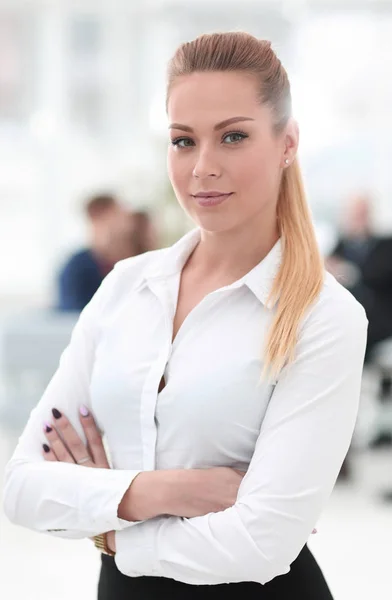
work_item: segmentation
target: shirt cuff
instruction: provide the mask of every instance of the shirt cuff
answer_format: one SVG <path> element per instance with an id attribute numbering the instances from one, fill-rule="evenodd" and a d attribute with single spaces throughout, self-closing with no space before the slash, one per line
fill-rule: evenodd
<path id="1" fill-rule="evenodd" d="M 136 524 L 131 530 L 117 531 L 115 535 L 116 548 L 115 561 L 117 566 L 121 573 L 130 577 L 145 576 L 162 576 L 156 555 L 154 541 L 161 518 L 155 518 Z"/>
<path id="2" fill-rule="evenodd" d="M 126 492 L 135 478 L 142 471 L 138 470 L 116 470 L 98 469 L 95 471 L 97 478 L 95 491 L 90 488 L 87 500 L 83 505 L 88 520 L 94 527 L 94 528 L 102 533 L 114 530 L 122 530 L 138 523 L 125 520 L 118 517 L 118 508 Z M 106 493 L 101 493 L 104 489 Z"/>

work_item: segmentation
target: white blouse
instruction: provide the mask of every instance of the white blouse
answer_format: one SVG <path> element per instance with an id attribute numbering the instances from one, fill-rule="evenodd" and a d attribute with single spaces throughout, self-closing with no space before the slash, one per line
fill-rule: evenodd
<path id="1" fill-rule="evenodd" d="M 121 572 L 129 576 L 150 575 L 167 577 L 191 584 L 213 584 L 247 581 L 264 583 L 287 572 L 307 541 L 331 493 L 351 439 L 357 414 L 368 321 L 362 306 L 328 273 L 320 297 L 303 320 L 294 364 L 283 369 L 276 382 L 260 382 L 263 342 L 275 310 L 264 305 L 281 261 L 281 244 L 279 240 L 267 257 L 241 279 L 207 295 L 187 317 L 172 344 L 172 327 L 182 267 L 201 236 L 197 228 L 171 247 L 119 262 L 81 315 L 57 371 L 30 418 L 7 469 L 4 502 L 6 514 L 12 522 L 39 531 L 70 538 L 81 538 L 116 529 L 116 563 Z M 136 524 L 117 518 L 118 505 L 136 474 L 143 470 L 205 468 L 228 465 L 246 471 L 234 506 L 224 511 L 194 518 L 163 516 Z M 52 406 L 65 413 L 83 438 L 77 410 L 82 403 L 89 405 L 105 437 L 113 469 L 92 469 L 72 464 L 47 462 L 42 457 L 43 422 L 51 419 Z M 161 376 L 165 375 L 166 387 L 158 393 Z"/>

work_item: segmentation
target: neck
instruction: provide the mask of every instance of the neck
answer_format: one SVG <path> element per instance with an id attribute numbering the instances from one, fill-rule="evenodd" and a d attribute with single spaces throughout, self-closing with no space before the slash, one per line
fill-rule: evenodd
<path id="1" fill-rule="evenodd" d="M 268 254 L 279 238 L 279 234 L 276 219 L 266 232 L 266 227 L 261 226 L 258 218 L 253 221 L 231 230 L 220 232 L 211 232 L 201 229 L 201 240 L 189 260 L 187 266 L 196 270 L 207 277 L 224 276 L 240 278 L 257 265 Z"/>
<path id="2" fill-rule="evenodd" d="M 110 246 L 108 242 L 108 236 L 104 236 L 93 231 L 92 230 L 90 238 L 90 247 L 93 253 L 99 257 L 104 258 L 108 255 Z"/>

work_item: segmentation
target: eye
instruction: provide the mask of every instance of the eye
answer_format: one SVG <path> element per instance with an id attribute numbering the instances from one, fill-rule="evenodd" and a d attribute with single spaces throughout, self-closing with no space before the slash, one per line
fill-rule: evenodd
<path id="1" fill-rule="evenodd" d="M 225 143 L 233 144 L 241 141 L 244 139 L 249 137 L 246 133 L 238 131 L 234 132 L 232 132 L 225 134 L 222 140 Z"/>
<path id="2" fill-rule="evenodd" d="M 194 144 L 193 140 L 191 138 L 183 137 L 179 137 L 181 138 L 176 138 L 172 140 L 171 139 L 171 144 L 176 147 L 183 148 L 185 148 L 193 146 Z"/>

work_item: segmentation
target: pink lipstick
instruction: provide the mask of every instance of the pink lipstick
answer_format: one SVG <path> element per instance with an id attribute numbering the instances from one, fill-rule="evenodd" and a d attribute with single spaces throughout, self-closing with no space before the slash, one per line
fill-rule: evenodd
<path id="1" fill-rule="evenodd" d="M 221 204 L 233 194 L 231 193 L 226 193 L 214 190 L 214 191 L 199 192 L 192 195 L 201 207 L 209 207 L 216 206 Z"/>

